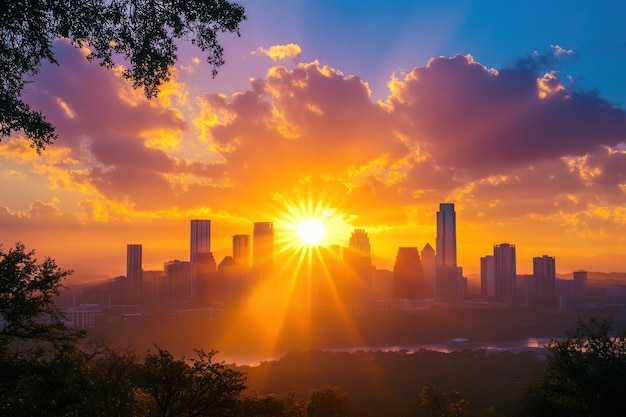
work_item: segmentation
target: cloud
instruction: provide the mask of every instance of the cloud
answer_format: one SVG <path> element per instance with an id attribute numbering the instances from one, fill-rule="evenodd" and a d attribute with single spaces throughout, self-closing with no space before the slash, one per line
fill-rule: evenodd
<path id="1" fill-rule="evenodd" d="M 253 54 L 260 54 L 265 55 L 272 59 L 275 63 L 276 62 L 289 59 L 290 60 L 295 60 L 301 55 L 302 51 L 299 45 L 292 43 L 288 44 L 282 45 L 276 45 L 272 46 L 268 49 L 260 47 L 253 52 Z"/>
<path id="2" fill-rule="evenodd" d="M 421 147 L 441 165 L 483 174 L 499 173 L 513 166 L 570 155 L 581 155 L 598 150 L 601 146 L 615 146 L 626 138 L 626 112 L 602 99 L 595 92 L 569 91 L 560 84 L 552 71 L 541 77 L 528 68 L 510 68 L 497 71 L 488 69 L 477 63 L 469 56 L 458 55 L 450 59 L 442 58 L 432 59 L 426 67 L 416 68 L 403 79 L 393 83 L 393 93 L 388 102 L 404 134 L 410 142 Z"/>
<path id="3" fill-rule="evenodd" d="M 595 226 L 610 233 L 626 232 L 622 207 L 626 202 L 626 152 L 626 113 L 592 91 L 583 91 L 561 81 L 559 72 L 543 56 L 522 59 L 515 67 L 492 69 L 467 56 L 432 58 L 427 65 L 391 77 L 387 100 L 374 102 L 367 81 L 316 61 L 269 68 L 265 76 L 251 80 L 247 89 L 230 94 L 207 93 L 194 98 L 175 73 L 159 100 L 148 101 L 116 73 L 87 63 L 82 53 L 61 42 L 56 45 L 61 67 L 47 66 L 29 89 L 29 101 L 56 125 L 61 138 L 39 157 L 24 141 L 13 138 L 2 142 L 2 178 L 21 190 L 34 174 L 48 182 L 45 196 L 33 195 L 26 214 L 9 205 L 0 211 L 0 222 L 20 225 L 19 230 L 54 227 L 44 221 L 70 228 L 112 226 L 106 233 L 136 240 L 128 229 L 139 228 L 145 233 L 163 218 L 176 225 L 199 213 L 240 226 L 271 218 L 284 202 L 305 198 L 322 199 L 356 224 L 382 234 L 401 233 L 407 240 L 419 234 L 423 247 L 434 223 L 433 214 L 440 201 L 455 201 L 464 224 L 475 232 L 473 244 L 489 244 L 517 233 L 565 233 L 560 244 L 567 245 L 567 237 L 589 234 Z M 300 56 L 295 44 L 258 51 L 278 60 Z M 570 55 L 570 51 L 554 46 L 554 55 Z"/>

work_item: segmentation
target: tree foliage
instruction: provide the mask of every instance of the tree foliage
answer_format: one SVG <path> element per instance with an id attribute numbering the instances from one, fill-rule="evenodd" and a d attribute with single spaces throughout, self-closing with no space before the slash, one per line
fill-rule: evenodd
<path id="1" fill-rule="evenodd" d="M 308 417 L 344 417 L 348 415 L 348 395 L 336 387 L 326 386 L 315 390 L 311 393 L 306 408 Z"/>
<path id="2" fill-rule="evenodd" d="M 591 318 L 588 323 L 579 322 L 578 328 L 573 334 L 568 332 L 566 339 L 553 341 L 548 345 L 549 355 L 546 367 L 542 375 L 528 390 L 528 399 L 526 403 L 526 414 L 536 416 L 585 416 L 589 417 L 598 416 L 622 415 L 626 409 L 626 334 L 626 330 L 614 336 L 611 335 L 612 323 L 610 319 L 601 319 Z"/>
<path id="3" fill-rule="evenodd" d="M 157 351 L 147 355 L 140 370 L 139 386 L 146 395 L 148 405 L 146 415 L 163 417 L 186 416 L 190 417 L 203 416 L 237 416 L 238 397 L 245 388 L 244 377 L 240 372 L 229 368 L 223 363 L 216 363 L 211 360 L 217 352 L 213 351 L 206 352 L 201 349 L 196 351 L 197 357 L 189 360 L 185 358 L 176 359 L 167 351 L 157 347 Z"/>
<path id="4" fill-rule="evenodd" d="M 458 391 L 454 390 L 450 392 L 442 392 L 438 390 L 431 384 L 425 384 L 420 393 L 420 401 L 422 406 L 432 411 L 439 417 L 461 417 L 469 415 L 469 402 L 465 399 L 461 397 Z"/>
<path id="5" fill-rule="evenodd" d="M 34 111 L 22 99 L 21 95 L 29 78 L 37 74 L 44 60 L 56 64 L 52 44 L 56 39 L 63 38 L 75 46 L 89 48 L 88 59 L 106 68 L 112 68 L 118 58 L 128 64 L 122 75 L 131 82 L 134 88 L 142 88 L 148 99 L 156 96 L 162 83 L 169 80 L 171 69 L 177 59 L 177 40 L 189 41 L 203 52 L 214 76 L 224 62 L 223 49 L 217 38 L 218 34 L 227 32 L 239 34 L 239 25 L 245 18 L 243 6 L 224 0 L 38 0 L 36 1 L 5 1 L 0 8 L 0 139 L 20 130 L 39 152 L 56 139 L 53 127 L 40 112 Z"/>
<path id="6" fill-rule="evenodd" d="M 43 344 L 50 344 L 56 349 L 72 347 L 77 338 L 84 334 L 65 326 L 64 316 L 54 303 L 65 278 L 73 272 L 57 266 L 54 260 L 47 257 L 41 263 L 36 259 L 34 250 L 27 251 L 24 244 L 18 242 L 15 247 L 4 252 L 0 246 L 0 319 L 4 322 L 0 324 L 0 353 L 5 354 L 9 348 L 13 354 L 23 354 L 28 351 L 39 350 Z"/>

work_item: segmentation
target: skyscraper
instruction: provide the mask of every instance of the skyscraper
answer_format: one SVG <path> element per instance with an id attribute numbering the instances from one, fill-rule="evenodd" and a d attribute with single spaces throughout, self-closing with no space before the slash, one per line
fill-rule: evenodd
<path id="1" fill-rule="evenodd" d="M 360 229 L 356 228 L 353 232 L 350 238 L 349 243 L 348 249 L 353 253 L 371 259 L 371 250 L 369 238 L 367 234 L 364 229 Z"/>
<path id="2" fill-rule="evenodd" d="M 554 297 L 556 293 L 556 282 L 555 259 L 556 258 L 545 255 L 542 257 L 533 257 L 533 274 L 535 282 L 535 295 L 542 297 Z"/>
<path id="3" fill-rule="evenodd" d="M 437 266 L 453 267 L 457 266 L 456 226 L 456 216 L 453 203 L 440 203 L 440 211 L 437 212 L 437 227 L 436 248 Z"/>
<path id="4" fill-rule="evenodd" d="M 587 295 L 587 287 L 588 275 L 587 271 L 580 270 L 582 271 L 577 271 L 573 272 L 574 290 L 574 295 L 578 297 L 583 297 Z"/>
<path id="5" fill-rule="evenodd" d="M 197 255 L 200 253 L 207 253 L 211 252 L 210 244 L 211 226 L 211 220 L 191 220 L 190 241 L 190 263 L 197 263 Z"/>
<path id="6" fill-rule="evenodd" d="M 250 235 L 234 235 L 232 238 L 232 255 L 235 262 L 241 267 L 245 268 L 249 268 L 250 264 Z"/>
<path id="7" fill-rule="evenodd" d="M 425 298 L 426 294 L 426 286 L 424 280 L 424 275 L 421 261 L 417 247 L 399 247 L 394 266 L 394 299 L 416 299 Z"/>
<path id="8" fill-rule="evenodd" d="M 488 255 L 480 258 L 480 262 L 481 270 L 480 268 L 481 276 L 481 295 L 486 296 L 493 297 L 496 295 L 495 288 L 495 270 L 494 255 Z"/>
<path id="9" fill-rule="evenodd" d="M 436 290 L 436 285 L 437 269 L 436 256 L 435 251 L 428 242 L 424 247 L 421 252 L 421 261 L 423 269 L 425 282 L 427 283 L 427 295 L 430 297 L 434 297 Z"/>
<path id="10" fill-rule="evenodd" d="M 127 288 L 128 294 L 134 297 L 138 297 L 141 286 L 142 270 L 142 244 L 127 244 L 127 270 L 126 274 L 127 282 Z"/>
<path id="11" fill-rule="evenodd" d="M 462 268 L 457 266 L 456 224 L 456 216 L 453 203 L 440 203 L 440 209 L 437 213 L 436 259 L 437 265 L 436 295 L 438 298 L 451 299 L 460 299 L 464 297 L 464 286 L 462 272 Z"/>
<path id="12" fill-rule="evenodd" d="M 355 229 L 350 238 L 348 247 L 344 254 L 344 261 L 348 269 L 344 278 L 345 281 L 342 287 L 344 292 L 343 296 L 345 301 L 353 308 L 361 308 L 365 302 L 371 299 L 372 291 L 372 275 L 373 271 L 371 259 L 371 251 L 369 238 L 364 229 Z"/>
<path id="13" fill-rule="evenodd" d="M 494 245 L 494 259 L 495 281 L 495 294 L 497 298 L 506 298 L 514 296 L 516 292 L 516 253 L 515 246 L 507 243 L 503 243 L 499 245 Z"/>
<path id="14" fill-rule="evenodd" d="M 272 222 L 255 222 L 253 229 L 253 267 L 258 275 L 256 276 L 260 279 L 264 279 L 271 278 L 273 274 L 274 264 L 274 230 Z"/>

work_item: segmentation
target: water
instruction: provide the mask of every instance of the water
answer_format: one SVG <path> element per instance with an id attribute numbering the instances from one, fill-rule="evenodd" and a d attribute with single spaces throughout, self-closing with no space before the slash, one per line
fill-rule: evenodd
<path id="1" fill-rule="evenodd" d="M 435 344 L 397 345 L 375 346 L 347 347 L 323 349 L 332 352 L 345 352 L 352 353 L 360 351 L 373 352 L 379 351 L 384 352 L 403 352 L 408 354 L 416 352 L 420 350 L 428 350 L 446 353 L 465 350 L 486 350 L 492 352 L 503 352 L 507 351 L 515 353 L 525 351 L 542 351 L 545 347 L 554 338 L 539 338 L 531 337 L 525 340 L 507 343 L 501 343 L 475 342 L 468 339 L 458 338 L 454 338 L 445 343 Z M 219 355 L 218 360 L 222 360 L 229 364 L 233 363 L 239 366 L 257 366 L 263 362 L 278 361 L 287 352 L 283 352 L 270 357 L 266 356 L 251 354 L 243 355 Z"/>

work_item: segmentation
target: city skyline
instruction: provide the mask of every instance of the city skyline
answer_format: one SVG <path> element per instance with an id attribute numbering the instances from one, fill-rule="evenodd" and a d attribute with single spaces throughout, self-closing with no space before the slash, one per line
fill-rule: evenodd
<path id="1" fill-rule="evenodd" d="M 328 224 L 335 243 L 348 241 L 354 228 L 367 230 L 374 265 L 391 270 L 399 247 L 436 246 L 436 205 L 443 201 L 455 202 L 458 262 L 466 276 L 480 274 L 480 258 L 500 242 L 514 242 L 519 273 L 532 273 L 534 256 L 553 255 L 562 274 L 581 269 L 592 271 L 625 271 L 626 237 L 626 83 L 622 82 L 624 28 L 612 2 L 600 1 L 589 4 L 553 3 L 559 14 L 537 13 L 545 8 L 539 1 L 514 4 L 480 1 L 455 4 L 436 2 L 289 2 L 245 2 L 247 20 L 241 24 L 241 36 L 222 36 L 226 62 L 214 80 L 200 51 L 185 43 L 180 45 L 180 59 L 158 98 L 149 102 L 122 78 L 120 68 L 107 70 L 86 62 L 85 52 L 59 40 L 54 47 L 59 66 L 44 64 L 23 93 L 29 104 L 56 126 L 59 139 L 39 155 L 17 134 L 0 142 L 0 242 L 6 249 L 19 241 L 75 271 L 69 281 L 88 281 L 124 273 L 124 244 L 142 241 L 144 264 L 153 269 L 169 258 L 188 258 L 188 219 L 213 219 L 211 251 L 229 253 L 234 234 L 253 234 L 248 225 L 258 220 L 273 221 L 279 234 L 284 217 L 305 218 L 313 212 Z"/>

